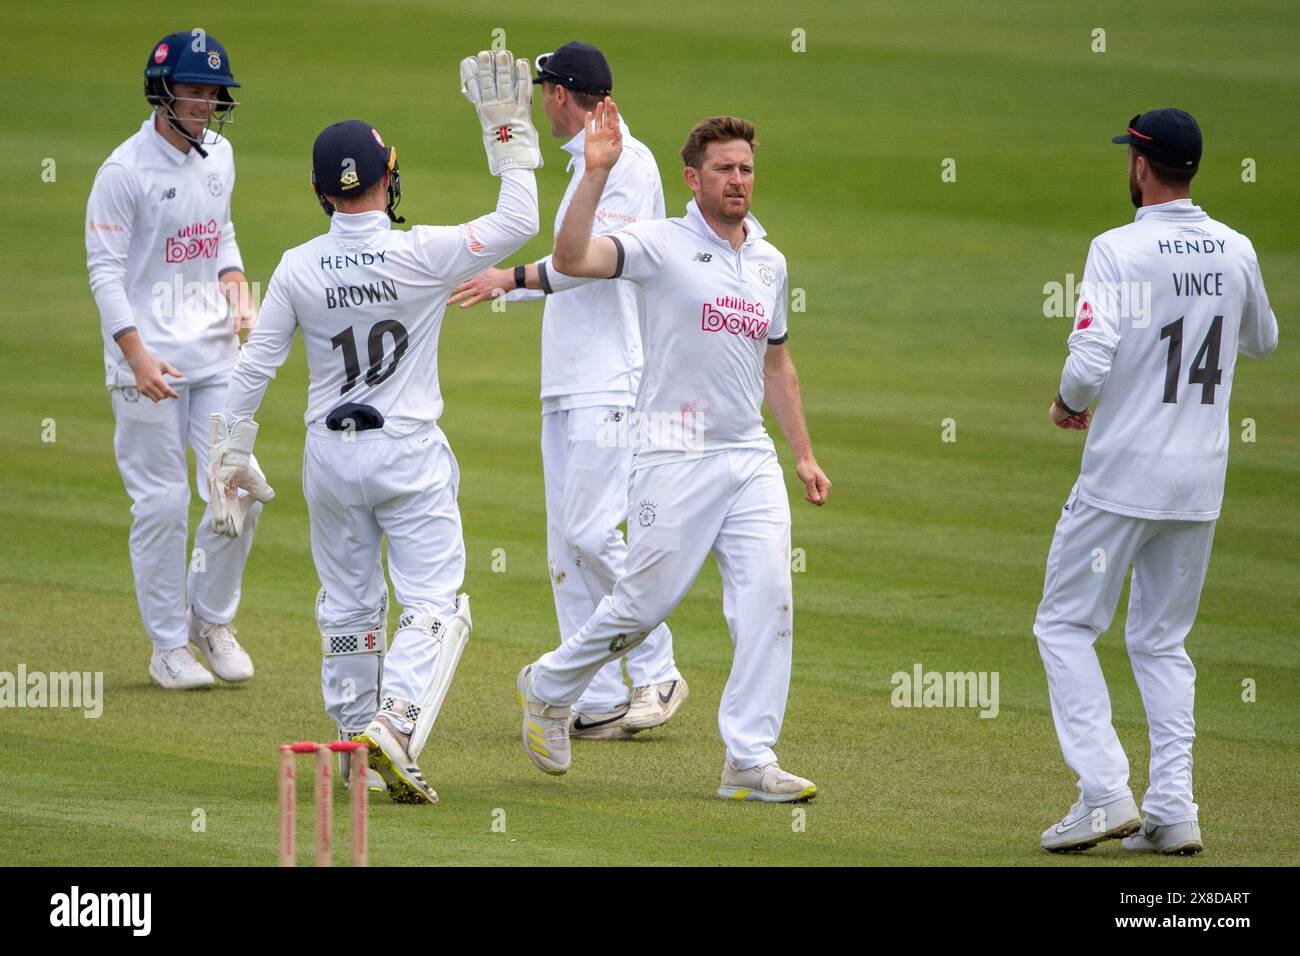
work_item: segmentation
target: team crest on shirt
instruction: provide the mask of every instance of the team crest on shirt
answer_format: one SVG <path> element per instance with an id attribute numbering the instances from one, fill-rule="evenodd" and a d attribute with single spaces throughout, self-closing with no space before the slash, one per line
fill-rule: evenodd
<path id="1" fill-rule="evenodd" d="M 223 191 L 223 186 L 220 175 L 214 172 L 209 174 L 207 178 L 207 188 L 209 192 L 213 197 L 217 197 L 221 195 Z"/>
<path id="2" fill-rule="evenodd" d="M 637 517 L 639 525 L 644 528 L 648 528 L 653 525 L 656 517 L 656 506 L 654 502 L 647 500 L 641 502 L 639 508 Z"/>
<path id="3" fill-rule="evenodd" d="M 216 70 L 221 69 L 221 57 L 219 52 L 214 50 L 208 53 L 208 64 L 211 69 Z"/>
<path id="4" fill-rule="evenodd" d="M 764 263 L 759 265 L 758 271 L 760 279 L 765 286 L 769 287 L 773 286 L 776 280 L 776 274 L 769 264 Z"/>
<path id="5" fill-rule="evenodd" d="M 1079 319 L 1075 330 L 1082 330 L 1087 328 L 1092 324 L 1093 314 L 1092 308 L 1086 300 L 1081 303 L 1079 310 Z"/>

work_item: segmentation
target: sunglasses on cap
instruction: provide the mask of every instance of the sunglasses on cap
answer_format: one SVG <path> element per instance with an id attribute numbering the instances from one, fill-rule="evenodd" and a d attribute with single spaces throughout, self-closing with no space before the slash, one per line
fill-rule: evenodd
<path id="1" fill-rule="evenodd" d="M 539 78 L 553 79 L 559 82 L 574 82 L 575 78 L 570 76 L 563 75 L 547 69 L 546 64 L 554 55 L 554 51 L 539 54 L 535 57 L 534 62 L 537 72 Z"/>

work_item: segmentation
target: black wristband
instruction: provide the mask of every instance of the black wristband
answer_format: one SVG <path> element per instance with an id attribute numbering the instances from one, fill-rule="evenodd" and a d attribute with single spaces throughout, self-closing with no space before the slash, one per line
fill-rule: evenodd
<path id="1" fill-rule="evenodd" d="M 1056 397 L 1056 402 L 1061 408 L 1072 416 L 1077 416 L 1082 414 L 1083 410 L 1077 411 L 1070 408 L 1063 400 L 1059 392 Z"/>
<path id="2" fill-rule="evenodd" d="M 520 265 L 514 268 L 515 289 L 524 289 L 526 286 L 526 266 Z"/>

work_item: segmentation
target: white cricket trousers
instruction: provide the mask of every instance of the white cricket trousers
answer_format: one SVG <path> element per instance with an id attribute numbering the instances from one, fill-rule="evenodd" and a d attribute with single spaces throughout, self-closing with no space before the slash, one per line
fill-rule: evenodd
<path id="1" fill-rule="evenodd" d="M 1183 644 L 1194 622 L 1211 551 L 1215 521 L 1145 520 L 1097 509 L 1079 500 L 1075 489 L 1064 507 L 1048 556 L 1043 597 L 1034 626 L 1047 677 L 1054 722 L 1065 760 L 1077 775 L 1082 798 L 1092 806 L 1130 795 L 1128 761 L 1112 723 L 1110 699 L 1094 644 L 1112 622 L 1128 568 L 1133 567 L 1126 630 L 1127 652 L 1148 718 L 1150 742 L 1149 786 L 1141 808 L 1149 822 L 1164 826 L 1198 819 L 1192 791 L 1193 708 L 1196 672 Z"/>
<path id="2" fill-rule="evenodd" d="M 190 605 L 198 617 L 211 623 L 231 623 L 240 603 L 242 577 L 262 505 L 253 504 L 239 538 L 214 535 L 210 530 L 211 508 L 206 508 L 195 532 L 193 553 L 187 559 L 188 521 L 191 497 L 186 452 L 187 443 L 195 452 L 195 480 L 201 500 L 209 502 L 207 471 L 210 440 L 210 414 L 223 410 L 228 378 L 224 375 L 193 384 L 180 380 L 171 383 L 178 397 L 154 403 L 133 386 L 110 389 L 115 422 L 114 448 L 123 483 L 132 501 L 129 549 L 139 609 L 147 635 L 157 648 L 165 650 L 184 646 L 190 640 L 185 606 Z"/>
<path id="3" fill-rule="evenodd" d="M 613 406 L 595 406 L 545 413 L 542 417 L 541 445 L 547 518 L 548 563 L 561 640 L 576 633 L 593 613 L 599 601 L 611 592 L 625 568 L 627 547 L 619 526 L 629 515 L 628 485 L 633 453 L 627 442 L 600 441 L 600 436 L 627 432 L 610 426 L 617 423 L 613 416 L 629 414 L 627 409 Z M 666 624 L 659 624 L 644 641 L 626 655 L 629 676 L 634 688 L 681 679 L 673 658 L 672 636 Z M 623 679 L 621 661 L 618 657 L 602 666 L 573 707 L 580 713 L 611 712 L 627 703 L 630 695 Z"/>
<path id="4" fill-rule="evenodd" d="M 734 648 L 733 664 L 719 707 L 719 728 L 729 761 L 740 770 L 777 760 L 773 748 L 780 734 L 789 688 L 793 626 L 789 504 L 780 465 L 771 449 L 736 449 L 702 457 L 634 469 L 631 484 L 631 510 L 626 571 L 581 629 L 535 663 L 532 681 L 535 694 L 549 705 L 572 705 L 601 667 L 641 641 L 672 612 L 690 589 L 709 553 L 714 554 L 723 581 L 723 612 Z"/>
<path id="5" fill-rule="evenodd" d="M 387 560 L 395 596 L 405 615 L 430 613 L 447 619 L 456 612 L 455 598 L 464 580 L 465 555 L 457 496 L 460 470 L 445 436 L 433 422 L 406 437 L 392 438 L 379 429 L 360 432 L 334 432 L 317 423 L 309 427 L 304 452 L 303 485 L 310 516 L 312 554 L 321 584 L 315 613 L 323 636 L 385 627 L 388 589 L 381 560 L 381 544 L 387 535 Z M 434 680 L 440 645 L 421 627 L 398 629 L 383 660 L 381 688 L 379 658 L 373 654 L 323 657 L 322 692 L 327 713 L 344 731 L 362 731 L 378 710 L 378 699 L 392 697 L 421 703 Z"/>

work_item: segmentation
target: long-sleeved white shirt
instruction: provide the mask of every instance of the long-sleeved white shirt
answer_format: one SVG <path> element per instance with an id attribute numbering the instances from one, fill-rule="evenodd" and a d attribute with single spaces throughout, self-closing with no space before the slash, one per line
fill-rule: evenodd
<path id="1" fill-rule="evenodd" d="M 1278 346 L 1278 325 L 1268 302 L 1255 252 L 1248 238 L 1209 217 L 1188 199 L 1140 208 L 1133 223 L 1108 231 L 1093 240 L 1084 271 L 1081 297 L 1060 384 L 1060 396 L 1069 409 L 1082 410 L 1099 398 L 1085 445 L 1079 482 L 1079 498 L 1098 508 L 1135 517 L 1174 520 L 1215 520 L 1220 512 L 1228 452 L 1229 406 L 1237 353 L 1264 359 Z"/>
<path id="2" fill-rule="evenodd" d="M 227 395 L 226 414 L 229 421 L 253 417 L 270 380 L 288 356 L 296 329 L 302 329 L 310 378 L 305 422 L 309 425 L 325 421 L 331 412 L 343 404 L 369 405 L 384 417 L 384 433 L 399 437 L 440 418 L 443 408 L 437 365 L 438 338 L 448 296 L 458 283 L 518 250 L 538 232 L 538 204 L 535 177 L 531 170 L 508 170 L 502 173 L 497 210 L 460 226 L 416 226 L 406 231 L 393 230 L 384 211 L 333 215 L 328 232 L 286 252 L 274 272 L 255 327 L 240 352 Z"/>
<path id="3" fill-rule="evenodd" d="M 156 131 L 152 113 L 140 130 L 114 150 L 97 172 L 87 206 L 86 249 L 91 289 L 100 314 L 107 386 L 134 385 L 135 378 L 116 344 L 116 337 L 134 328 L 150 353 L 175 365 L 191 384 L 229 369 L 237 359 L 239 344 L 228 304 L 216 281 L 224 271 L 243 269 L 230 212 L 235 175 L 232 147 L 224 137 L 204 146 L 209 156 L 177 150 Z"/>
<path id="4" fill-rule="evenodd" d="M 551 268 L 549 255 L 539 263 L 547 295 L 542 320 L 541 363 L 541 396 L 544 412 L 596 405 L 631 405 L 638 389 L 642 363 L 641 328 L 644 324 L 645 294 L 636 284 L 623 281 L 600 281 L 566 276 Z M 623 150 L 606 183 L 593 220 L 593 236 L 612 235 L 633 222 L 663 219 L 665 214 L 662 182 L 651 150 L 634 137 L 620 117 Z M 555 216 L 555 233 L 560 230 L 572 198 L 585 171 L 585 128 L 564 144 L 572 175 Z M 540 293 L 516 291 L 507 299 L 536 298 Z"/>

